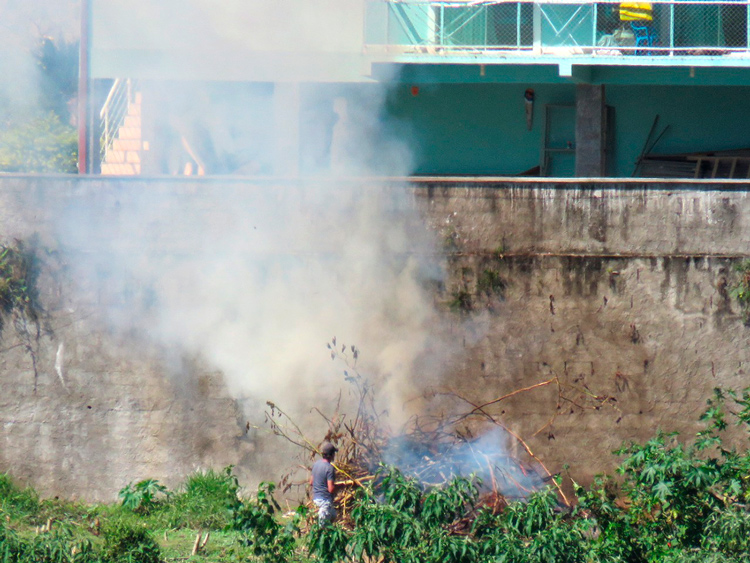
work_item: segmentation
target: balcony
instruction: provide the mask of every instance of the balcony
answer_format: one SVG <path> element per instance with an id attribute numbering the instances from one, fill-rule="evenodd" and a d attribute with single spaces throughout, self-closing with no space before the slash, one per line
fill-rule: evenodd
<path id="1" fill-rule="evenodd" d="M 750 67 L 748 1 L 691 1 L 677 0 L 643 3 L 652 7 L 634 15 L 623 12 L 619 2 L 596 2 L 545 0 L 513 2 L 493 0 L 428 1 L 424 0 L 368 0 L 365 21 L 365 49 L 368 54 L 384 61 L 427 63 L 435 62 L 458 63 L 538 63 L 570 58 L 577 64 L 664 65 Z"/>

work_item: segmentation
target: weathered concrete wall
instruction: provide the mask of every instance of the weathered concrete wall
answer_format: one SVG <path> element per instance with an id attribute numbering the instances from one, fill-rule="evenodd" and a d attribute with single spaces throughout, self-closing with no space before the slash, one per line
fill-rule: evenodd
<path id="1" fill-rule="evenodd" d="M 448 265 L 444 286 L 435 291 L 464 353 L 453 358 L 443 386 L 478 404 L 544 381 L 554 382 L 488 406 L 554 470 L 567 462 L 580 480 L 612 466 L 610 452 L 624 440 L 648 438 L 657 428 L 691 431 L 713 386 L 745 386 L 750 333 L 728 292 L 736 276 L 731 264 L 750 254 L 750 200 L 744 184 L 605 182 L 589 184 L 454 179 L 424 180 L 408 188 L 401 182 L 386 183 L 388 189 L 410 190 L 423 220 L 437 233 Z M 146 189 L 179 196 L 191 213 L 209 217 L 219 230 L 226 227 L 205 194 L 219 189 L 227 197 L 249 190 L 279 190 L 273 183 L 154 180 L 106 181 L 98 178 L 0 178 L 0 233 L 3 240 L 38 236 L 47 250 L 39 286 L 50 330 L 30 339 L 7 326 L 0 341 L 1 429 L 0 469 L 34 484 L 44 493 L 110 500 L 127 481 L 152 476 L 173 484 L 193 468 L 235 464 L 246 481 L 272 475 L 274 444 L 246 434 L 242 410 L 228 395 L 221 374 L 209 373 L 199 362 L 181 368 L 194 374 L 189 380 L 172 380 L 157 348 L 108 330 L 96 313 L 103 300 L 110 298 L 105 284 L 71 296 L 70 259 L 55 252 L 52 224 L 68 205 L 84 203 L 93 213 L 115 213 L 119 204 Z M 190 241 L 188 232 L 164 232 L 157 222 L 142 227 L 177 253 Z M 58 374 L 54 362 L 63 343 L 64 368 Z M 448 310 L 459 294 L 466 296 L 456 311 Z M 367 190 L 367 182 L 345 186 L 349 190 Z M 487 271 L 498 283 L 486 290 Z M 87 252 L 85 240 L 76 251 Z"/>
<path id="2" fill-rule="evenodd" d="M 663 185 L 659 187 L 635 183 L 603 183 L 580 188 L 574 184 L 529 186 L 509 183 L 498 186 L 447 189 L 436 184 L 419 192 L 432 221 L 455 246 L 447 293 L 468 289 L 473 294 L 483 271 L 497 272 L 506 283 L 503 298 L 478 296 L 473 312 L 482 328 L 479 339 L 466 344 L 467 354 L 458 372 L 474 381 L 472 398 L 478 402 L 492 400 L 516 389 L 558 377 L 561 391 L 553 384 L 492 406 L 492 413 L 504 413 L 507 424 L 529 438 L 530 447 L 557 468 L 568 462 L 579 475 L 603 470 L 615 460 L 607 454 L 626 440 L 648 438 L 658 429 L 692 432 L 714 386 L 745 387 L 750 329 L 743 327 L 740 309 L 727 293 L 738 276 L 731 266 L 750 249 L 746 215 L 750 209 L 747 193 L 732 186 Z"/>

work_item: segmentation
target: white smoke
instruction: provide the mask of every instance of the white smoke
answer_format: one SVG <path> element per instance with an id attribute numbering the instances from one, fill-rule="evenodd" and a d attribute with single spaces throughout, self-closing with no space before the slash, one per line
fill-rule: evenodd
<path id="1" fill-rule="evenodd" d="M 314 406 L 327 410 L 326 399 L 334 399 L 344 384 L 341 367 L 331 362 L 325 344 L 333 337 L 362 350 L 360 372 L 376 381 L 384 406 L 399 423 L 411 414 L 405 405 L 427 381 L 439 379 L 439 367 L 450 351 L 442 332 L 432 290 L 443 274 L 431 234 L 422 220 L 406 182 L 389 184 L 367 175 L 402 176 L 409 170 L 408 140 L 393 136 L 389 123 L 380 116 L 386 89 L 369 87 L 336 97 L 335 107 L 341 114 L 333 132 L 330 171 L 313 177 L 291 180 L 258 179 L 256 185 L 219 179 L 196 180 L 196 185 L 134 183 L 72 203 L 61 217 L 59 237 L 65 247 L 78 254 L 70 261 L 75 277 L 89 288 L 99 286 L 105 320 L 122 334 L 134 334 L 170 352 L 200 358 L 210 369 L 222 372 L 230 394 L 246 403 L 248 419 L 259 404 L 269 399 L 300 417 Z"/>
<path id="2" fill-rule="evenodd" d="M 302 109 L 290 107 L 288 113 L 267 105 L 264 86 L 165 84 L 161 104 L 150 106 L 168 127 L 177 124 L 176 141 L 186 136 L 197 152 L 210 146 L 214 161 L 228 167 L 230 160 L 244 172 L 266 174 L 241 181 L 218 177 L 171 182 L 169 178 L 113 182 L 99 191 L 84 189 L 57 213 L 57 236 L 82 303 L 94 299 L 102 321 L 133 353 L 144 357 L 156 349 L 177 386 L 194 375 L 194 366 L 221 374 L 229 393 L 243 406 L 246 419 L 261 426 L 264 401 L 273 401 L 302 423 L 312 442 L 321 439 L 327 427 L 319 417 L 309 415 L 313 406 L 330 413 L 339 394 L 347 389 L 340 364 L 331 361 L 326 345 L 332 337 L 361 349 L 358 370 L 373 381 L 393 423 L 404 422 L 418 403 L 408 401 L 439 379 L 452 349 L 435 304 L 434 286 L 443 276 L 434 237 L 422 219 L 406 182 L 385 182 L 382 177 L 407 177 L 413 164 L 406 127 L 385 117 L 388 85 L 375 84 L 301 86 Z M 314 162 L 296 179 L 282 180 L 284 170 L 268 175 L 275 147 L 284 146 L 290 126 L 283 121 L 301 119 L 301 124 L 300 151 Z M 166 171 L 179 171 L 167 149 L 154 137 L 147 157 L 162 152 Z M 156 94 L 153 81 L 143 97 Z M 252 94 L 243 99 L 243 87 Z M 243 113 L 233 111 L 244 103 Z M 75 380 L 66 372 L 69 386 Z"/>
<path id="3" fill-rule="evenodd" d="M 526 497 L 549 482 L 549 477 L 544 478 L 542 469 L 534 459 L 522 461 L 517 451 L 517 440 L 501 427 L 495 426 L 487 429 L 474 439 L 462 439 L 433 443 L 410 440 L 408 435 L 391 441 L 384 454 L 385 462 L 396 467 L 406 475 L 428 484 L 441 484 L 456 477 L 477 479 L 481 490 L 498 492 L 509 499 Z"/>
<path id="4" fill-rule="evenodd" d="M 40 75 L 35 52 L 38 48 L 43 37 L 72 42 L 78 39 L 80 24 L 80 1 L 40 0 L 27 1 L 11 0 L 0 0 L 0 106 L 0 119 L 4 112 L 23 112 L 32 108 L 38 103 L 40 95 Z"/>

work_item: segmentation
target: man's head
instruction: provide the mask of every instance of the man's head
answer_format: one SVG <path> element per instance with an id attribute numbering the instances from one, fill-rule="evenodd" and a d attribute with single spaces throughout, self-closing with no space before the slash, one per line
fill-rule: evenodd
<path id="1" fill-rule="evenodd" d="M 335 454 L 338 450 L 332 443 L 328 442 L 324 442 L 321 447 L 321 453 L 324 458 L 330 460 L 334 458 Z"/>

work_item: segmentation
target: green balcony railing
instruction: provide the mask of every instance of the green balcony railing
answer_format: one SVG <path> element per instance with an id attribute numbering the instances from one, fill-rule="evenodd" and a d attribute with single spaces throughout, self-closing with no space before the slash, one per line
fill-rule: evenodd
<path id="1" fill-rule="evenodd" d="M 545 0 L 512 2 L 492 0 L 464 0 L 442 1 L 412 0 L 367 0 L 365 45 L 399 52 L 448 54 L 479 50 L 488 52 L 530 51 L 539 54 L 572 55 L 597 54 L 613 56 L 633 54 L 656 56 L 747 56 L 750 32 L 749 1 L 677 0 L 642 3 L 596 2 Z M 628 8 L 633 4 L 640 4 L 633 9 Z"/>

